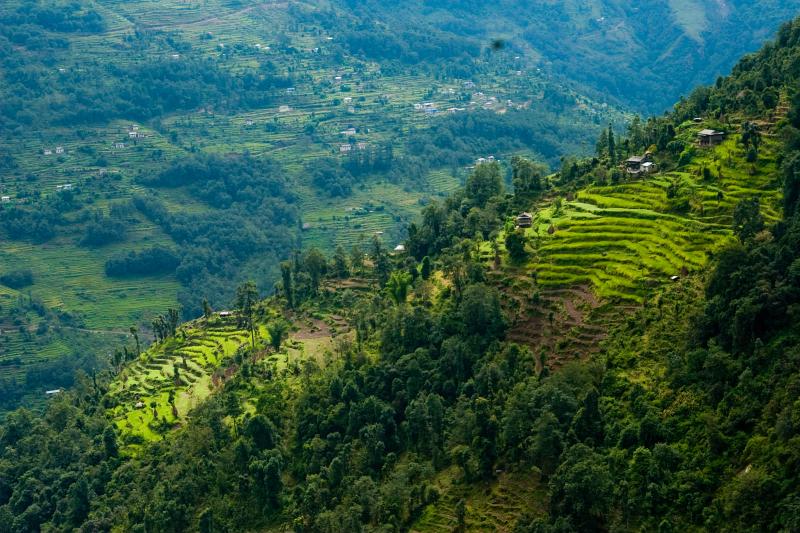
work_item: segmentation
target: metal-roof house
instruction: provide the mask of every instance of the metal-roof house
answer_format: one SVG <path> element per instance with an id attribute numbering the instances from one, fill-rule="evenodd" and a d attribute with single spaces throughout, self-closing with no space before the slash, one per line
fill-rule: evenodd
<path id="1" fill-rule="evenodd" d="M 720 144 L 724 140 L 725 132 L 715 130 L 711 129 L 702 129 L 697 135 L 700 146 L 712 146 Z"/>

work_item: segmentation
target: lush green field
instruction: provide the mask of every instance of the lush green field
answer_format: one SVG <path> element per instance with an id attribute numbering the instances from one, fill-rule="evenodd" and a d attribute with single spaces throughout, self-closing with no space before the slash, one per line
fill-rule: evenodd
<path id="1" fill-rule="evenodd" d="M 660 173 L 617 185 L 593 186 L 580 191 L 571 201 L 563 197 L 559 208 L 551 201 L 539 210 L 533 228 L 526 231 L 536 251 L 528 266 L 540 287 L 589 285 L 603 298 L 617 298 L 640 303 L 652 286 L 668 282 L 673 275 L 701 270 L 712 255 L 732 238 L 732 212 L 737 203 L 755 196 L 760 197 L 764 218 L 769 221 L 778 220 L 780 196 L 776 182 L 775 142 L 766 142 L 755 165 L 746 164 L 737 135 L 731 135 L 724 143 L 714 148 L 700 149 L 690 163 L 676 171 Z M 688 200 L 687 205 L 676 210 L 668 197 L 668 189 L 677 183 L 680 195 Z M 711 169 L 711 179 L 703 179 L 702 168 Z M 697 128 L 687 128 L 686 134 L 691 138 Z"/>

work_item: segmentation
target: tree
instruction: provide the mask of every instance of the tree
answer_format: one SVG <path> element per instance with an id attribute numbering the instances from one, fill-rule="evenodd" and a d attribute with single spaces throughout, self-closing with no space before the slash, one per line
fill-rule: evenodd
<path id="1" fill-rule="evenodd" d="M 386 286 L 389 293 L 395 303 L 399 305 L 406 302 L 408 290 L 412 280 L 409 273 L 401 271 L 393 271 L 390 276 Z"/>
<path id="2" fill-rule="evenodd" d="M 760 203 L 757 197 L 740 201 L 735 207 L 733 215 L 733 228 L 734 232 L 739 238 L 742 243 L 751 240 L 758 233 L 764 229 L 764 220 L 760 210 Z"/>
<path id="3" fill-rule="evenodd" d="M 385 285 L 388 280 L 390 269 L 388 254 L 382 243 L 377 236 L 373 236 L 371 257 L 373 262 L 373 268 L 378 280 L 380 286 Z"/>
<path id="4" fill-rule="evenodd" d="M 108 425 L 103 432 L 103 443 L 106 457 L 111 458 L 118 456 L 118 448 L 117 444 L 116 435 L 112 427 Z"/>
<path id="5" fill-rule="evenodd" d="M 479 207 L 484 207 L 489 198 L 502 194 L 503 188 L 500 165 L 496 162 L 479 164 L 468 177 L 465 187 L 465 195 Z"/>
<path id="6" fill-rule="evenodd" d="M 342 279 L 347 277 L 349 274 L 348 260 L 346 252 L 342 246 L 337 246 L 334 252 L 333 259 L 333 275 L 338 278 Z"/>
<path id="7" fill-rule="evenodd" d="M 270 322 L 267 327 L 268 332 L 270 336 L 270 344 L 276 353 L 279 351 L 283 340 L 285 337 L 289 329 L 289 324 L 281 318 L 279 318 Z"/>
<path id="8" fill-rule="evenodd" d="M 513 231 L 508 233 L 505 240 L 505 245 L 512 260 L 518 262 L 526 258 L 527 254 L 525 249 L 526 239 L 522 231 Z"/>
<path id="9" fill-rule="evenodd" d="M 353 273 L 354 276 L 360 274 L 363 267 L 364 261 L 364 252 L 358 244 L 354 244 L 350 251 L 350 262 Z"/>
<path id="10" fill-rule="evenodd" d="M 140 343 L 138 335 L 138 328 L 135 326 L 131 326 L 129 330 L 133 337 L 134 337 L 136 349 L 136 353 L 137 357 L 141 352 L 140 347 Z"/>
<path id="11" fill-rule="evenodd" d="M 311 289 L 313 294 L 317 293 L 321 280 L 327 269 L 327 262 L 325 257 L 317 248 L 311 248 L 305 255 L 303 261 L 306 272 L 309 274 L 311 281 Z"/>
<path id="12" fill-rule="evenodd" d="M 205 508 L 200 514 L 198 528 L 201 533 L 214 533 L 215 530 L 214 525 L 213 511 L 209 508 Z"/>
<path id="13" fill-rule="evenodd" d="M 544 171 L 543 167 L 528 159 L 517 156 L 511 158 L 512 172 L 512 181 L 514 188 L 514 193 L 516 197 L 525 197 L 529 194 L 539 192 L 542 188 L 542 179 L 544 175 Z"/>
<path id="14" fill-rule="evenodd" d="M 558 420 L 550 410 L 544 410 L 534 425 L 534 436 L 530 451 L 533 459 L 545 476 L 549 476 L 554 473 L 558 465 L 558 461 L 563 449 L 563 437 Z"/>
<path id="15" fill-rule="evenodd" d="M 280 263 L 283 292 L 287 302 L 287 306 L 290 310 L 294 308 L 294 295 L 292 275 L 292 267 L 290 262 L 286 261 Z"/>
<path id="16" fill-rule="evenodd" d="M 88 514 L 90 507 L 90 499 L 88 482 L 83 475 L 70 487 L 67 496 L 68 515 L 71 523 L 76 526 L 81 525 Z"/>
<path id="17" fill-rule="evenodd" d="M 205 319 L 205 320 L 209 320 L 213 314 L 213 310 L 210 305 L 207 299 L 208 298 L 204 298 L 202 303 L 203 311 L 203 315 Z"/>
<path id="18" fill-rule="evenodd" d="M 800 210 L 800 153 L 795 152 L 786 159 L 783 166 L 783 184 L 784 212 L 787 219 L 791 217 Z"/>
<path id="19" fill-rule="evenodd" d="M 568 449 L 561 464 L 557 469 L 550 483 L 551 493 L 551 514 L 555 517 L 569 518 L 577 531 L 591 532 L 605 530 L 605 524 L 612 498 L 612 484 L 610 472 L 602 457 L 584 444 L 577 444 Z"/>
<path id="20" fill-rule="evenodd" d="M 607 137 L 608 147 L 607 146 L 609 162 L 613 165 L 616 163 L 616 145 L 613 130 L 611 125 L 609 125 Z"/>
<path id="21" fill-rule="evenodd" d="M 255 308 L 258 298 L 258 292 L 254 282 L 249 281 L 237 287 L 236 297 L 237 319 L 240 327 L 250 332 L 252 346 L 255 347 L 255 335 L 256 331 L 255 316 Z"/>
<path id="22" fill-rule="evenodd" d="M 432 271 L 432 265 L 431 260 L 429 256 L 425 256 L 422 260 L 420 270 L 420 274 L 423 280 L 427 280 L 430 278 Z"/>

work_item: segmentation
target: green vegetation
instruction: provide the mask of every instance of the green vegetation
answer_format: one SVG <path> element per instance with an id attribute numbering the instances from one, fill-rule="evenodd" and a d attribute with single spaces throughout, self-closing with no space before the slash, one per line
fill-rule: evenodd
<path id="1" fill-rule="evenodd" d="M 376 233 L 394 247 L 420 207 L 462 185 L 466 167 L 479 157 L 525 153 L 555 165 L 561 153 L 587 151 L 599 123 L 624 120 L 620 111 L 593 102 L 532 68 L 521 69 L 511 52 L 483 56 L 480 43 L 441 33 L 417 42 L 418 32 L 400 36 L 400 60 L 363 57 L 375 38 L 388 43 L 386 29 L 363 31 L 360 7 L 331 4 L 321 14 L 316 3 L 247 5 L 219 0 L 196 2 L 14 0 L 0 7 L 0 72 L 4 80 L 0 110 L 0 191 L 5 198 L 0 206 L 0 262 L 31 270 L 35 284 L 5 292 L 0 321 L 9 341 L 0 347 L 0 379 L 10 381 L 2 400 L 13 405 L 21 393 L 41 394 L 25 386 L 25 375 L 71 352 L 62 348 L 75 342 L 65 326 L 80 325 L 82 346 L 106 353 L 111 332 L 135 323 L 147 333 L 153 315 L 177 303 L 185 320 L 199 316 L 203 299 L 220 308 L 231 303 L 237 283 L 253 278 L 261 291 L 268 291 L 278 276 L 278 261 L 299 245 L 332 251 L 338 246 L 364 245 Z M 28 295 L 45 303 L 48 317 L 10 315 L 10 303 Z M 453 60 L 454 71 L 442 77 L 430 68 L 445 55 Z M 429 109 L 414 109 L 429 101 Z"/>
<path id="2" fill-rule="evenodd" d="M 775 43 L 746 58 L 713 88 L 700 88 L 663 117 L 632 121 L 626 132 L 602 127 L 594 157 L 564 159 L 558 171 L 548 176 L 527 157 L 511 159 L 511 192 L 499 162 L 479 162 L 455 192 L 425 206 L 400 247 L 390 252 L 380 237 L 326 254 L 314 247 L 287 253 L 266 299 L 252 280 L 236 284 L 228 311 L 203 298 L 200 318 L 183 324 L 174 305 L 151 320 L 155 341 L 145 349 L 137 326 L 100 371 L 78 372 L 70 391 L 53 392 L 41 416 L 24 409 L 10 413 L 0 427 L 0 531 L 304 531 L 313 532 L 388 531 L 795 531 L 798 523 L 800 365 L 800 100 L 797 71 L 784 68 L 800 59 L 800 18 L 782 28 Z M 262 186 L 274 192 L 257 196 L 290 204 L 278 165 L 245 157 L 200 155 L 143 178 L 159 191 L 185 187 L 184 193 L 230 215 L 254 211 L 252 221 L 263 215 L 245 189 Z M 140 194 L 131 208 L 117 207 L 97 216 L 115 218 L 136 210 L 172 236 L 181 260 L 201 219 L 168 211 L 169 200 Z M 4 294 L 17 294 L 17 313 L 47 317 L 51 307 L 4 284 Z M 10 272 L 11 281 L 45 282 L 23 263 Z M 135 266 L 139 256 L 116 250 L 115 260 Z M 226 251 L 221 239 L 209 231 L 210 250 Z M 76 248 L 93 253 L 121 243 L 94 244 Z M 521 210 L 534 214 L 532 228 L 516 216 Z M 435 48 L 444 38 L 435 34 L 426 42 Z M 675 10 L 698 6 L 675 2 Z"/>

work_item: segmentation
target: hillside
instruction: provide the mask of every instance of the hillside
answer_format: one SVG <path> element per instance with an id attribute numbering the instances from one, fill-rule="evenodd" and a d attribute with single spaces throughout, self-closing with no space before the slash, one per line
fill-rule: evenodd
<path id="1" fill-rule="evenodd" d="M 603 130 L 593 157 L 566 158 L 555 174 L 521 156 L 511 160 L 513 190 L 507 192 L 499 162 L 479 163 L 452 194 L 425 207 L 409 228 L 404 250 L 390 252 L 377 235 L 358 253 L 300 251 L 281 263 L 275 292 L 262 300 L 254 283 L 239 284 L 230 310 L 203 305 L 203 317 L 181 324 L 175 309 L 155 318 L 153 343 L 129 340 L 110 357 L 110 371 L 78 376 L 74 389 L 52 395 L 42 416 L 23 409 L 10 414 L 0 428 L 0 531 L 417 531 L 571 532 L 576 531 L 793 531 L 798 529 L 798 424 L 800 333 L 800 104 L 795 70 L 782 68 L 800 59 L 800 19 L 781 27 L 775 42 L 744 59 L 716 87 L 700 87 L 666 115 L 632 123 L 624 134 Z M 531 213 L 531 228 L 523 227 L 520 211 Z"/>
<path id="2" fill-rule="evenodd" d="M 26 0 L 4 2 L 0 10 L 0 92 L 0 197 L 0 275 L 27 281 L 0 285 L 0 408 L 40 402 L 42 390 L 71 385 L 72 368 L 96 368 L 95 354 L 109 354 L 132 326 L 151 337 L 151 319 L 173 307 L 187 320 L 199 316 L 204 298 L 214 307 L 228 307 L 238 283 L 254 278 L 262 292 L 269 292 L 278 277 L 278 262 L 297 247 L 350 252 L 354 246 L 365 248 L 376 233 L 390 249 L 405 238 L 405 228 L 422 207 L 458 189 L 478 158 L 497 157 L 507 164 L 514 155 L 533 158 L 555 170 L 564 154 L 589 155 L 600 130 L 611 122 L 621 131 L 633 111 L 660 110 L 694 85 L 728 71 L 736 58 L 760 45 L 797 6 L 795 2 L 723 2 L 716 7 L 698 2 L 655 1 L 635 6 L 613 1 L 582 4 L 571 2 L 405 2 L 402 9 L 387 2 L 306 0 L 301 2 L 209 1 Z"/>
<path id="3" fill-rule="evenodd" d="M 588 152 L 602 123 L 624 121 L 623 112 L 595 102 L 515 59 L 511 52 L 486 53 L 487 43 L 469 42 L 457 69 L 444 74 L 432 70 L 448 40 L 429 50 L 423 64 L 363 58 L 342 39 L 359 21 L 350 8 L 325 4 L 342 19 L 341 32 L 331 31 L 318 16 L 319 3 L 84 1 L 38 0 L 34 2 L 4 2 L 0 12 L 2 99 L 0 106 L 0 239 L 0 275 L 27 281 L 0 285 L 0 402 L 10 408 L 22 398 L 40 399 L 43 390 L 71 384 L 69 368 L 94 366 L 76 353 L 108 353 L 133 325 L 148 334 L 152 318 L 176 307 L 187 320 L 199 315 L 203 298 L 218 308 L 228 306 L 237 284 L 252 277 L 263 291 L 270 290 L 278 274 L 278 261 L 299 246 L 325 249 L 364 247 L 375 233 L 393 247 L 420 206 L 458 187 L 475 158 L 523 153 L 554 165 L 563 152 Z"/>

